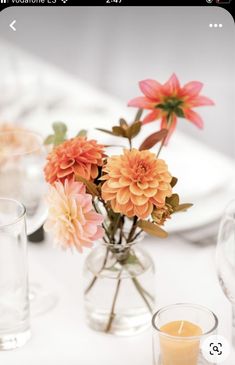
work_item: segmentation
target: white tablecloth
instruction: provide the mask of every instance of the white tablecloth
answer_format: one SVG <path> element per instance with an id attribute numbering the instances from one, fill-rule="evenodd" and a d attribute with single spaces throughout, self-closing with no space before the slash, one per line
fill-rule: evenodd
<path id="1" fill-rule="evenodd" d="M 43 244 L 30 244 L 29 249 L 30 277 L 31 281 L 41 283 L 48 290 L 56 293 L 59 299 L 55 308 L 43 315 L 32 319 L 32 338 L 29 343 L 22 348 L 14 351 L 0 353 L 0 364 L 7 365 L 92 365 L 96 364 L 109 365 L 152 365 L 151 329 L 137 336 L 126 338 L 121 338 L 94 332 L 87 327 L 84 320 L 83 301 L 82 268 L 86 254 L 82 255 L 62 251 L 58 248 L 53 247 L 50 241 Z M 157 308 L 166 305 L 179 302 L 190 302 L 204 305 L 213 310 L 219 318 L 219 333 L 229 339 L 231 335 L 231 309 L 220 288 L 216 277 L 214 259 L 214 245 L 206 246 L 202 244 L 198 245 L 186 242 L 180 236 L 173 236 L 164 240 L 146 238 L 142 245 L 153 257 L 156 267 L 156 278 Z M 226 365 L 235 364 L 232 354 Z"/>

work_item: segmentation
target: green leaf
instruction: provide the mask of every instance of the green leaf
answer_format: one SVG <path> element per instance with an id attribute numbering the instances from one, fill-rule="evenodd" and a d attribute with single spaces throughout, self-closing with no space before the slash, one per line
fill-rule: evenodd
<path id="1" fill-rule="evenodd" d="M 191 207 L 194 205 L 190 203 L 183 203 L 185 204 L 181 204 L 177 206 L 174 210 L 174 212 L 186 211 Z"/>
<path id="2" fill-rule="evenodd" d="M 102 128 L 96 128 L 96 130 L 106 133 L 112 135 L 114 135 L 113 132 Z"/>
<path id="3" fill-rule="evenodd" d="M 55 134 L 54 137 L 54 146 L 57 146 L 65 141 L 65 135 Z"/>
<path id="4" fill-rule="evenodd" d="M 143 113 L 143 109 L 139 109 L 137 112 L 136 117 L 135 115 L 135 120 L 134 121 L 136 122 L 141 120 L 141 117 Z"/>
<path id="5" fill-rule="evenodd" d="M 86 137 L 87 135 L 87 130 L 83 129 L 79 131 L 77 135 L 77 137 Z"/>
<path id="6" fill-rule="evenodd" d="M 175 111 L 174 109 L 176 115 L 181 118 L 184 118 L 185 116 L 185 115 L 182 109 L 178 107 L 176 109 L 175 107 Z"/>
<path id="7" fill-rule="evenodd" d="M 157 225 L 148 221 L 140 220 L 137 225 L 147 233 L 151 235 L 156 236 L 162 238 L 166 238 L 168 235 L 168 233 L 166 232 Z"/>
<path id="8" fill-rule="evenodd" d="M 140 151 L 149 149 L 151 148 L 159 142 L 163 140 L 167 136 L 168 132 L 168 130 L 167 129 L 163 129 L 159 131 L 155 133 L 154 133 L 145 139 L 139 148 Z"/>
<path id="9" fill-rule="evenodd" d="M 121 137 L 125 137 L 126 135 L 125 131 L 122 127 L 118 126 L 116 126 L 112 127 L 112 129 L 113 135 Z"/>
<path id="10" fill-rule="evenodd" d="M 98 196 L 100 195 L 98 190 L 96 186 L 93 182 L 89 181 L 86 179 L 80 176 L 76 175 L 76 181 L 79 181 L 85 184 L 88 191 L 88 192 L 94 196 Z"/>
<path id="11" fill-rule="evenodd" d="M 50 135 L 44 140 L 44 144 L 47 145 L 54 144 L 54 135 Z"/>
<path id="12" fill-rule="evenodd" d="M 53 129 L 56 135 L 57 134 L 65 135 L 67 131 L 67 126 L 62 122 L 54 122 L 52 126 Z"/>
<path id="13" fill-rule="evenodd" d="M 171 183 L 170 184 L 172 188 L 177 184 L 178 180 L 176 177 L 172 177 Z"/>
<path id="14" fill-rule="evenodd" d="M 165 104 L 157 104 L 155 107 L 157 110 L 158 108 L 166 111 L 168 110 L 168 106 Z"/>

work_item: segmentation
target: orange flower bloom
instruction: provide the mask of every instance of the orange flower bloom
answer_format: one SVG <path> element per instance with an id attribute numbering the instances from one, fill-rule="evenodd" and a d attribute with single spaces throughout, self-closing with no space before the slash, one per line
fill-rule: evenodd
<path id="1" fill-rule="evenodd" d="M 74 177 L 74 175 L 80 176 L 88 180 L 95 179 L 98 175 L 98 166 L 102 166 L 103 162 L 102 161 L 104 154 L 103 150 L 104 146 L 99 144 L 94 140 L 88 140 L 84 137 L 78 137 L 66 141 L 55 148 L 53 150 L 47 157 L 48 162 L 47 163 L 44 170 L 46 181 L 52 184 L 56 181 L 64 182 L 65 179 Z"/>
<path id="2" fill-rule="evenodd" d="M 172 177 L 164 160 L 157 159 L 155 154 L 147 150 L 139 151 L 135 149 L 130 150 L 125 150 L 123 155 L 108 158 L 107 163 L 103 170 L 106 174 L 101 179 L 105 181 L 102 187 L 102 196 L 105 201 L 110 201 L 113 211 L 124 214 L 130 217 L 136 216 L 142 219 L 147 218 L 152 212 L 155 206 L 159 208 L 164 206 L 166 197 L 172 196 L 172 189 L 170 184 Z"/>

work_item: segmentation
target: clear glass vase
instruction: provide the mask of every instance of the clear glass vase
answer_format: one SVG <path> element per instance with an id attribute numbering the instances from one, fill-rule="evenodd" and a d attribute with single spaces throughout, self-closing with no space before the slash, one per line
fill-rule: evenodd
<path id="1" fill-rule="evenodd" d="M 89 255 L 86 260 L 84 270 L 85 285 L 84 292 L 86 319 L 89 327 L 97 331 L 123 336 L 133 335 L 143 331 L 150 327 L 155 298 L 154 293 L 154 265 L 152 260 L 148 254 L 137 245 L 131 245 L 123 247 L 120 245 L 111 245 L 99 244 Z"/>

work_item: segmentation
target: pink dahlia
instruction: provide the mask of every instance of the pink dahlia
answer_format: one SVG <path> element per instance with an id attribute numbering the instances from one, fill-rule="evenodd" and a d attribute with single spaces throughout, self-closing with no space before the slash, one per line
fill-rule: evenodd
<path id="1" fill-rule="evenodd" d="M 92 247 L 92 242 L 103 237 L 103 229 L 101 226 L 103 219 L 102 215 L 95 212 L 92 205 L 92 196 L 86 193 L 85 186 L 80 182 L 66 179 L 63 185 L 60 181 L 56 182 L 53 186 L 49 186 L 49 192 L 47 198 L 49 206 L 49 212 L 47 221 L 44 226 L 45 230 L 53 233 L 55 242 L 63 247 L 63 248 L 74 247 L 81 253 L 83 247 Z"/>
<path id="2" fill-rule="evenodd" d="M 199 114 L 194 111 L 192 108 L 209 105 L 214 105 L 214 102 L 210 99 L 200 94 L 203 84 L 197 81 L 192 81 L 182 86 L 181 86 L 177 77 L 174 73 L 169 80 L 165 84 L 161 84 L 157 81 L 149 79 L 140 82 L 139 86 L 144 95 L 133 99 L 127 105 L 143 109 L 152 110 L 143 120 L 143 124 L 149 123 L 155 120 L 161 119 L 161 129 L 165 128 L 169 130 L 168 139 L 176 127 L 177 121 L 177 117 L 185 118 L 194 124 L 199 128 L 203 128 L 203 121 Z"/>

